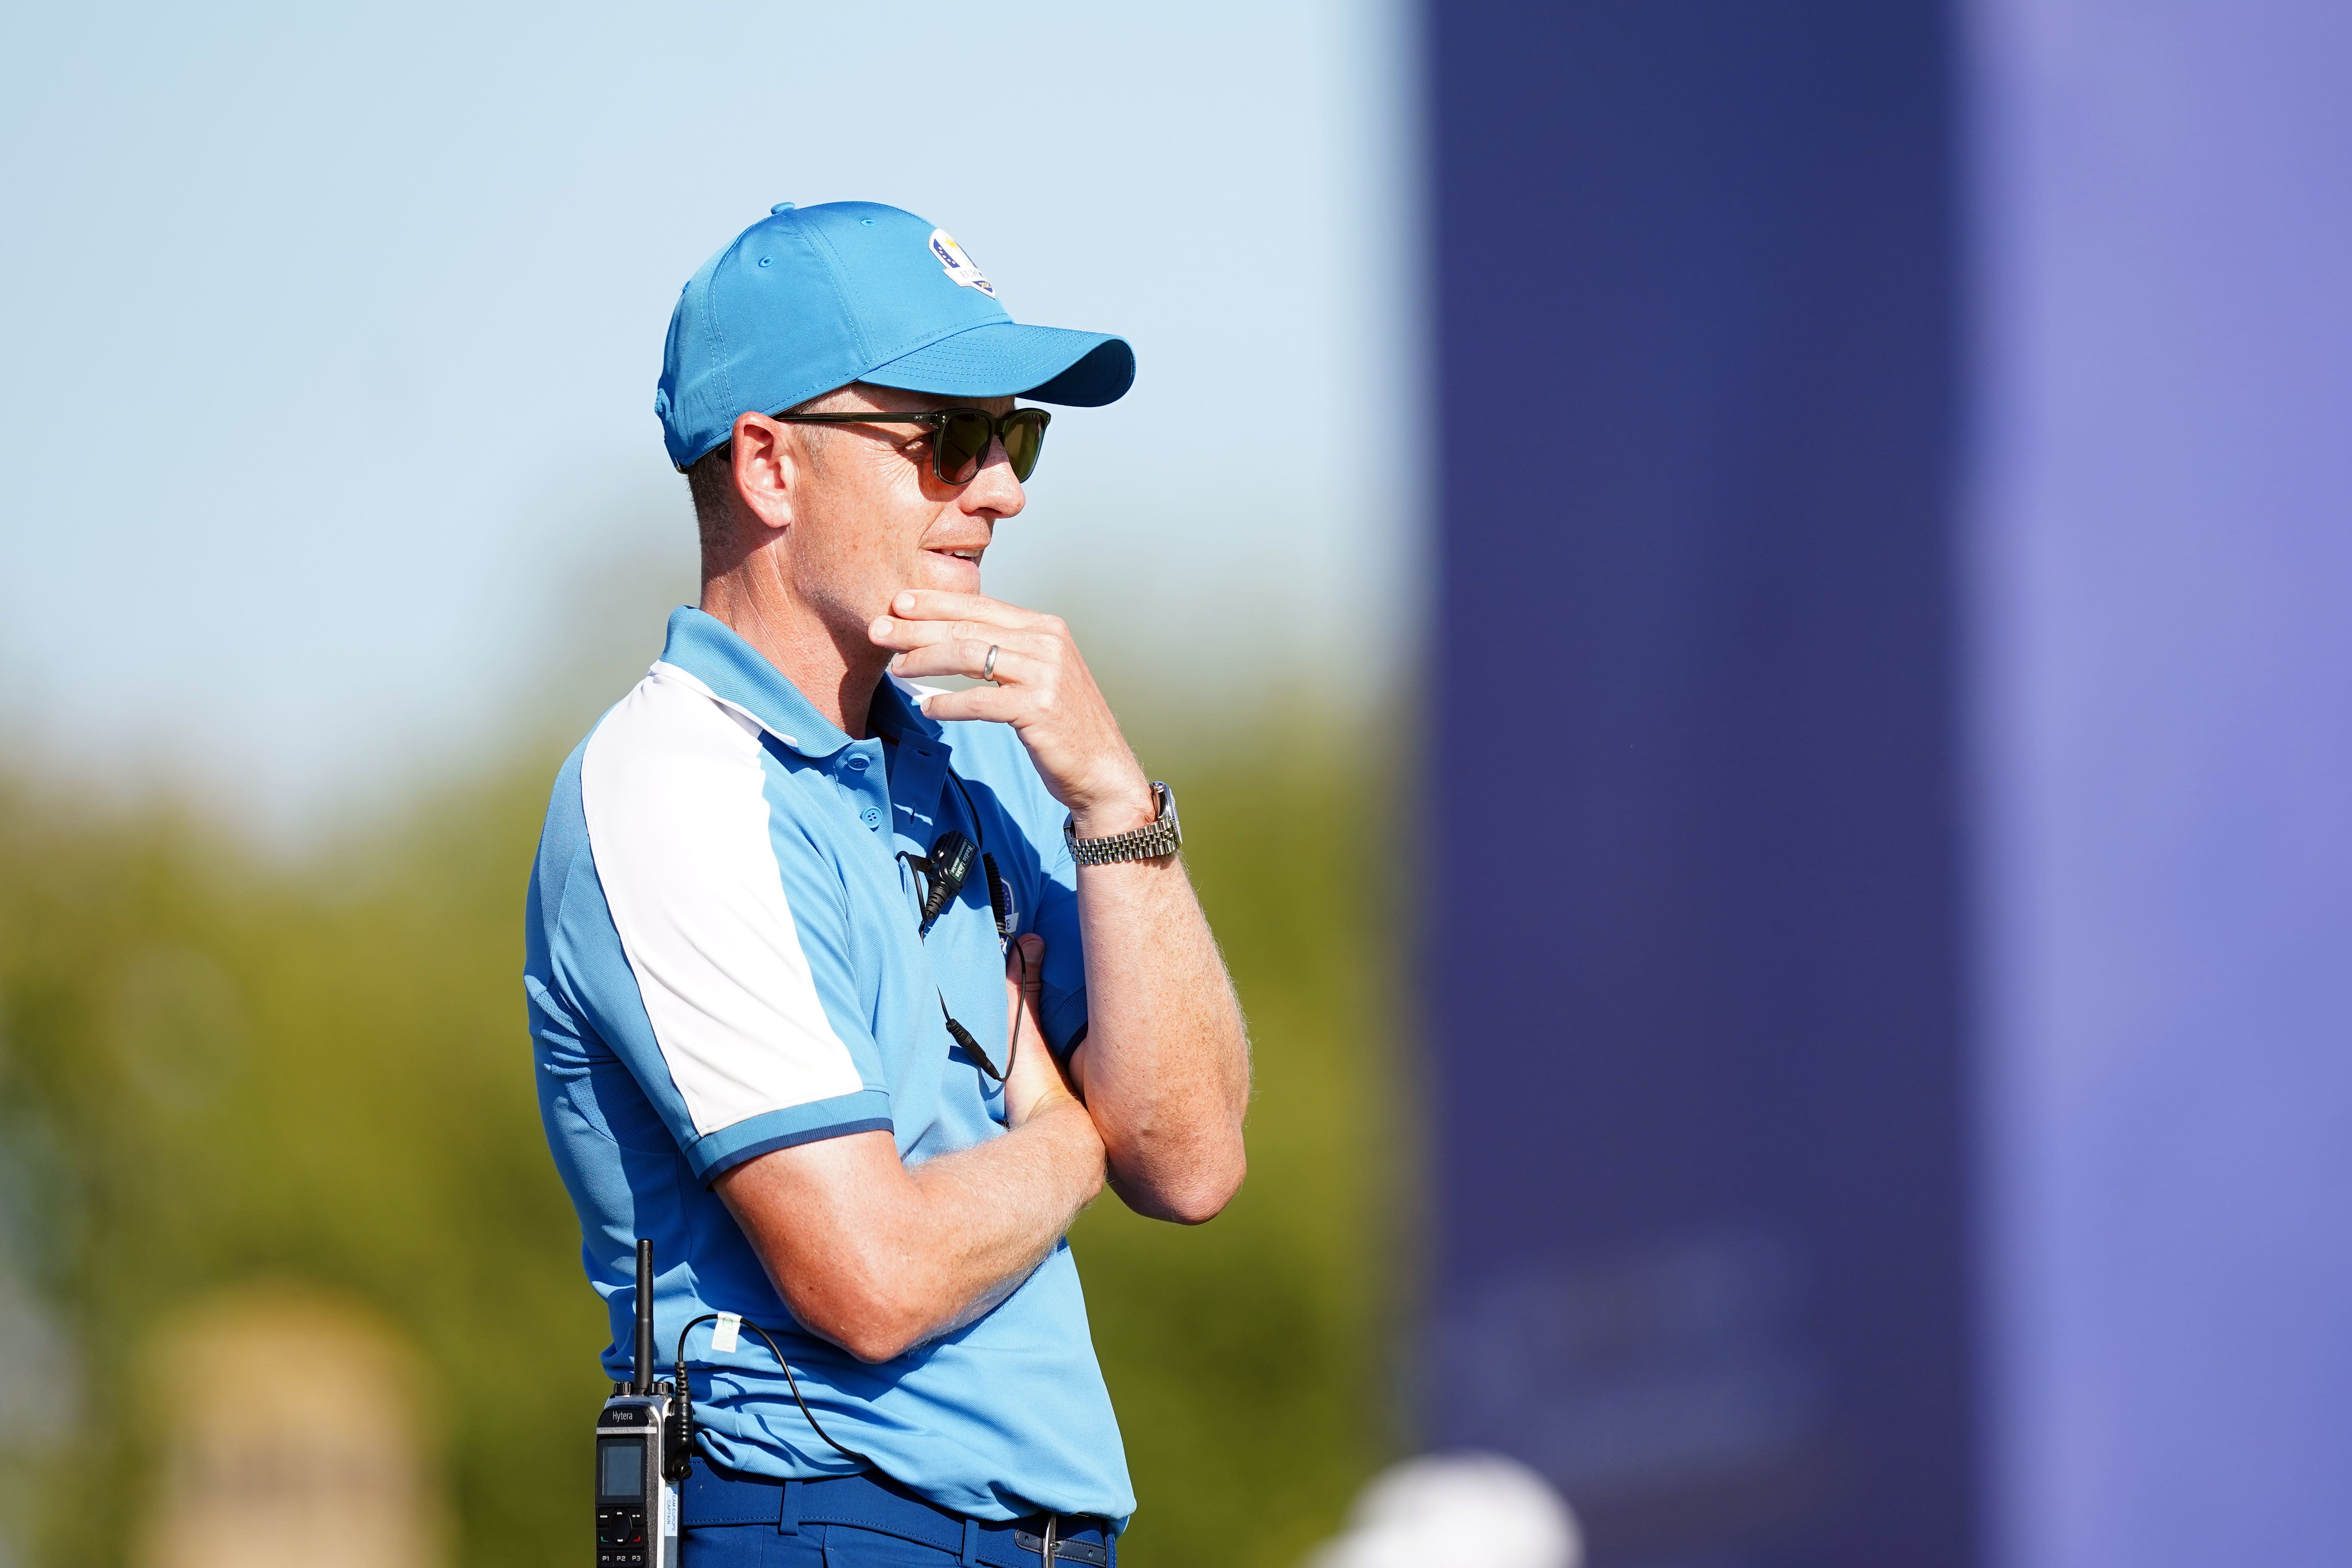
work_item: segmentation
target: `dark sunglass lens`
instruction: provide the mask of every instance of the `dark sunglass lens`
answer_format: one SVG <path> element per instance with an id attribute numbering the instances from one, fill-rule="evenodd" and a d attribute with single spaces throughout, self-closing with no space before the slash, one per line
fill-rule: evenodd
<path id="1" fill-rule="evenodd" d="M 1041 452 L 1045 425 L 1049 416 L 1043 410 L 1024 409 L 1017 411 L 1009 417 L 1003 437 L 1009 463 L 1017 480 L 1025 482 L 1034 470 Z"/>
<path id="2" fill-rule="evenodd" d="M 982 414 L 958 412 L 948 416 L 938 428 L 934 437 L 938 475 L 944 482 L 961 485 L 975 478 L 989 448 L 992 435 L 991 421 Z"/>

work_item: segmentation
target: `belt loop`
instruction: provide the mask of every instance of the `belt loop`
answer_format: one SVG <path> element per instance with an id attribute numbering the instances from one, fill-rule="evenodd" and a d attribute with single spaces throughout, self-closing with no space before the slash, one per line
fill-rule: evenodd
<path id="1" fill-rule="evenodd" d="M 976 1518 L 966 1516 L 962 1522 L 962 1538 L 960 1562 L 963 1568 L 977 1568 L 980 1534 L 980 1525 Z"/>
<path id="2" fill-rule="evenodd" d="M 788 1479 L 783 1482 L 782 1499 L 777 1528 L 779 1534 L 791 1535 L 798 1532 L 802 1516 L 802 1501 L 801 1491 L 803 1482 L 798 1479 Z"/>

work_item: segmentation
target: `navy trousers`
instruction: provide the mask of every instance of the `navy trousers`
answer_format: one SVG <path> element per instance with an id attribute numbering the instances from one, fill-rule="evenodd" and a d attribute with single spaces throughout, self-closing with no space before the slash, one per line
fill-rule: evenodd
<path id="1" fill-rule="evenodd" d="M 684 1485 L 682 1568 L 1048 1568 L 1041 1557 L 1043 1519 L 1011 1522 L 969 1520 L 929 1503 L 897 1483 L 868 1474 L 786 1484 L 728 1473 L 704 1460 Z M 1055 1568 L 1116 1568 L 1116 1542 L 1102 1521 L 1066 1517 L 1056 1522 Z"/>
<path id="2" fill-rule="evenodd" d="M 962 1555 L 880 1531 L 845 1525 L 808 1523 L 791 1535 L 780 1534 L 773 1525 L 718 1526 L 687 1530 L 682 1545 L 682 1568 L 956 1568 Z M 1020 1553 L 1030 1568 L 1037 1568 L 1040 1558 L 1034 1551 Z M 989 1563 L 999 1554 L 992 1552 L 978 1561 Z M 1069 1568 L 1069 1559 L 1061 1559 L 1058 1568 Z"/>

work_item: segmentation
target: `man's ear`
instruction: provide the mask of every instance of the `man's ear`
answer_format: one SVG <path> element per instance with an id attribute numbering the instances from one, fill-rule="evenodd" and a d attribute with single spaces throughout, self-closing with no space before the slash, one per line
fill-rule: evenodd
<path id="1" fill-rule="evenodd" d="M 732 433 L 732 464 L 736 495 L 749 515 L 768 529 L 780 530 L 790 527 L 794 492 L 803 477 L 803 456 L 790 428 L 756 413 L 746 413 L 738 416 Z"/>

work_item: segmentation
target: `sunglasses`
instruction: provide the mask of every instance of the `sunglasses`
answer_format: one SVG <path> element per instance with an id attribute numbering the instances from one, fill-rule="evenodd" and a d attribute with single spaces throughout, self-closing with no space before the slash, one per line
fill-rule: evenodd
<path id="1" fill-rule="evenodd" d="M 934 473 L 944 483 L 957 487 L 972 481 L 995 441 L 1002 439 L 1014 479 L 1025 482 L 1035 469 L 1050 413 L 1035 407 L 1017 408 L 1001 417 L 973 407 L 953 407 L 937 411 L 900 414 L 881 411 L 772 415 L 779 423 L 913 425 L 929 429 Z"/>

